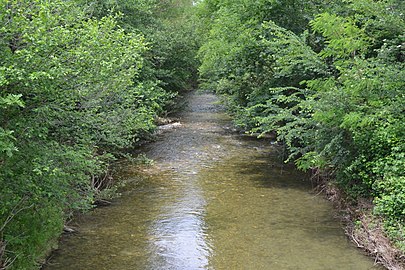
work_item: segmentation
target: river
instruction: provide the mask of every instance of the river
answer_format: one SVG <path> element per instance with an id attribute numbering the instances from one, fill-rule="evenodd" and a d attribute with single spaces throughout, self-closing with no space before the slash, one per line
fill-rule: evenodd
<path id="1" fill-rule="evenodd" d="M 268 142 L 241 136 L 231 131 L 230 118 L 225 114 L 214 95 L 205 93 L 194 93 L 189 95 L 189 105 L 180 116 L 181 126 L 160 135 L 158 140 L 145 146 L 142 151 L 155 162 L 151 166 L 135 167 L 129 164 L 122 168 L 122 175 L 128 183 L 121 197 L 113 201 L 111 206 L 98 208 L 75 219 L 73 225 L 79 232 L 65 237 L 44 268 L 48 270 L 91 269 L 100 270 L 165 269 L 182 270 L 205 269 L 273 269 L 277 270 L 292 269 L 316 270 L 337 269 L 381 269 L 373 265 L 373 260 L 354 247 L 347 239 L 330 203 L 314 193 L 310 181 L 302 174 L 280 160 L 279 148 Z"/>

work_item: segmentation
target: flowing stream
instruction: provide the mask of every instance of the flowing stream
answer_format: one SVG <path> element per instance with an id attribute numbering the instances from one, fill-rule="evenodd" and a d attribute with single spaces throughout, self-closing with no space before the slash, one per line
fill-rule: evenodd
<path id="1" fill-rule="evenodd" d="M 295 269 L 313 270 L 340 269 L 347 270 L 378 269 L 370 259 L 348 242 L 329 202 L 313 193 L 310 181 L 302 174 L 280 161 L 279 148 L 268 142 L 241 136 L 230 131 L 231 126 L 229 117 L 225 114 L 214 95 L 203 93 L 194 93 L 189 96 L 189 106 L 180 116 L 181 126 L 160 135 L 158 140 L 141 149 L 154 161 L 152 166 L 136 167 L 129 165 L 122 168 L 122 175 L 129 183 L 123 191 L 122 197 L 113 201 L 111 206 L 98 208 L 75 219 L 73 225 L 79 232 L 65 238 L 44 269 L 48 270 L 91 269 L 100 270 L 165 269 L 182 270 L 205 269 Z"/>

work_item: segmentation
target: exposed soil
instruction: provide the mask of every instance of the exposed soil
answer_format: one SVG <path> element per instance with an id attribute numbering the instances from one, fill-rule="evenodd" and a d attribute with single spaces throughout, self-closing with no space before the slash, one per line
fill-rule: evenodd
<path id="1" fill-rule="evenodd" d="M 341 213 L 341 217 L 345 227 L 345 231 L 350 240 L 355 243 L 358 247 L 374 258 L 376 264 L 380 264 L 390 270 L 401 270 L 405 269 L 405 254 L 399 249 L 394 247 L 392 243 L 383 232 L 382 226 L 382 221 L 372 214 L 373 205 L 371 200 L 362 199 L 355 204 L 348 202 L 342 192 L 336 187 L 327 183 L 320 184 L 322 190 L 326 192 L 327 198 L 333 202 L 335 206 Z"/>

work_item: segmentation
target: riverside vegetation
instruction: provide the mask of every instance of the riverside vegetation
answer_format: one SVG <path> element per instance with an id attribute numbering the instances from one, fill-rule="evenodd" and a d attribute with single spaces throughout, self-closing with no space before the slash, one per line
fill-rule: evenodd
<path id="1" fill-rule="evenodd" d="M 298 168 L 320 174 L 344 191 L 349 201 L 358 202 L 365 198 L 373 202 L 374 224 L 364 224 L 360 218 L 355 224 L 359 227 L 372 227 L 382 220 L 384 230 L 395 246 L 401 250 L 392 260 L 404 260 L 405 242 L 405 142 L 405 71 L 404 67 L 405 53 L 405 2 L 396 0 L 376 1 L 372 0 L 310 1 L 288 0 L 283 1 L 203 0 L 198 11 L 201 19 L 200 31 L 204 36 L 202 45 L 199 51 L 201 79 L 206 88 L 213 89 L 224 96 L 238 126 L 253 133 L 276 133 L 278 140 L 284 143 L 289 152 L 288 160 L 295 162 Z"/>
<path id="2" fill-rule="evenodd" d="M 152 133 L 155 127 L 154 118 L 171 108 L 178 89 L 187 89 L 194 78 L 196 63 L 194 57 L 196 49 L 190 23 L 183 15 L 189 6 L 186 1 L 157 0 L 107 1 L 63 0 L 42 1 L 36 0 L 0 0 L 0 109 L 0 269 L 35 269 L 61 233 L 64 221 L 75 211 L 83 211 L 91 208 L 95 200 L 105 196 L 110 185 L 109 165 L 114 159 L 119 158 L 122 150 L 129 148 Z"/>
<path id="3" fill-rule="evenodd" d="M 111 186 L 109 164 L 122 155 L 123 150 L 134 147 L 138 141 L 149 137 L 154 130 L 156 117 L 171 110 L 178 91 L 191 88 L 199 68 L 201 87 L 214 90 L 224 98 L 237 126 L 246 131 L 263 135 L 273 133 L 285 145 L 289 153 L 288 161 L 294 161 L 299 169 L 311 171 L 339 187 L 353 204 L 365 198 L 374 204 L 370 214 L 375 224 L 381 221 L 384 232 L 398 250 L 396 261 L 404 260 L 405 190 L 405 126 L 404 66 L 405 52 L 405 3 L 400 0 L 343 0 L 339 1 L 267 0 L 206 0 L 200 1 L 172 0 L 136 0 L 124 1 L 58 0 L 52 1 L 0 0 L 0 88 L 0 268 L 21 269 L 35 269 L 55 242 L 72 212 L 90 210 L 95 200 L 107 196 Z M 358 227 L 371 226 L 362 219 L 355 222 Z"/>

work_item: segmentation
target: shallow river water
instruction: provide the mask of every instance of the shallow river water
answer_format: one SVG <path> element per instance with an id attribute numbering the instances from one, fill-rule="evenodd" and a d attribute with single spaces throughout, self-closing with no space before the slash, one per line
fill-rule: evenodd
<path id="1" fill-rule="evenodd" d="M 268 142 L 244 137 L 230 132 L 230 119 L 221 109 L 214 95 L 197 93 L 189 96 L 189 106 L 181 115 L 181 126 L 162 134 L 156 142 L 150 144 L 143 149 L 148 157 L 154 160 L 153 166 L 135 168 L 128 165 L 122 169 L 125 180 L 129 181 L 121 198 L 114 200 L 111 206 L 98 208 L 87 214 L 77 217 L 73 225 L 79 232 L 65 238 L 44 269 L 48 270 L 67 269 L 78 270 L 82 269 L 109 270 L 156 269 L 190 270 L 197 269 L 270 269 L 279 270 L 288 269 L 321 270 L 332 269 L 379 269 L 373 265 L 373 260 L 365 256 L 348 242 L 329 202 L 315 195 L 307 178 L 280 160 L 277 147 Z"/>

